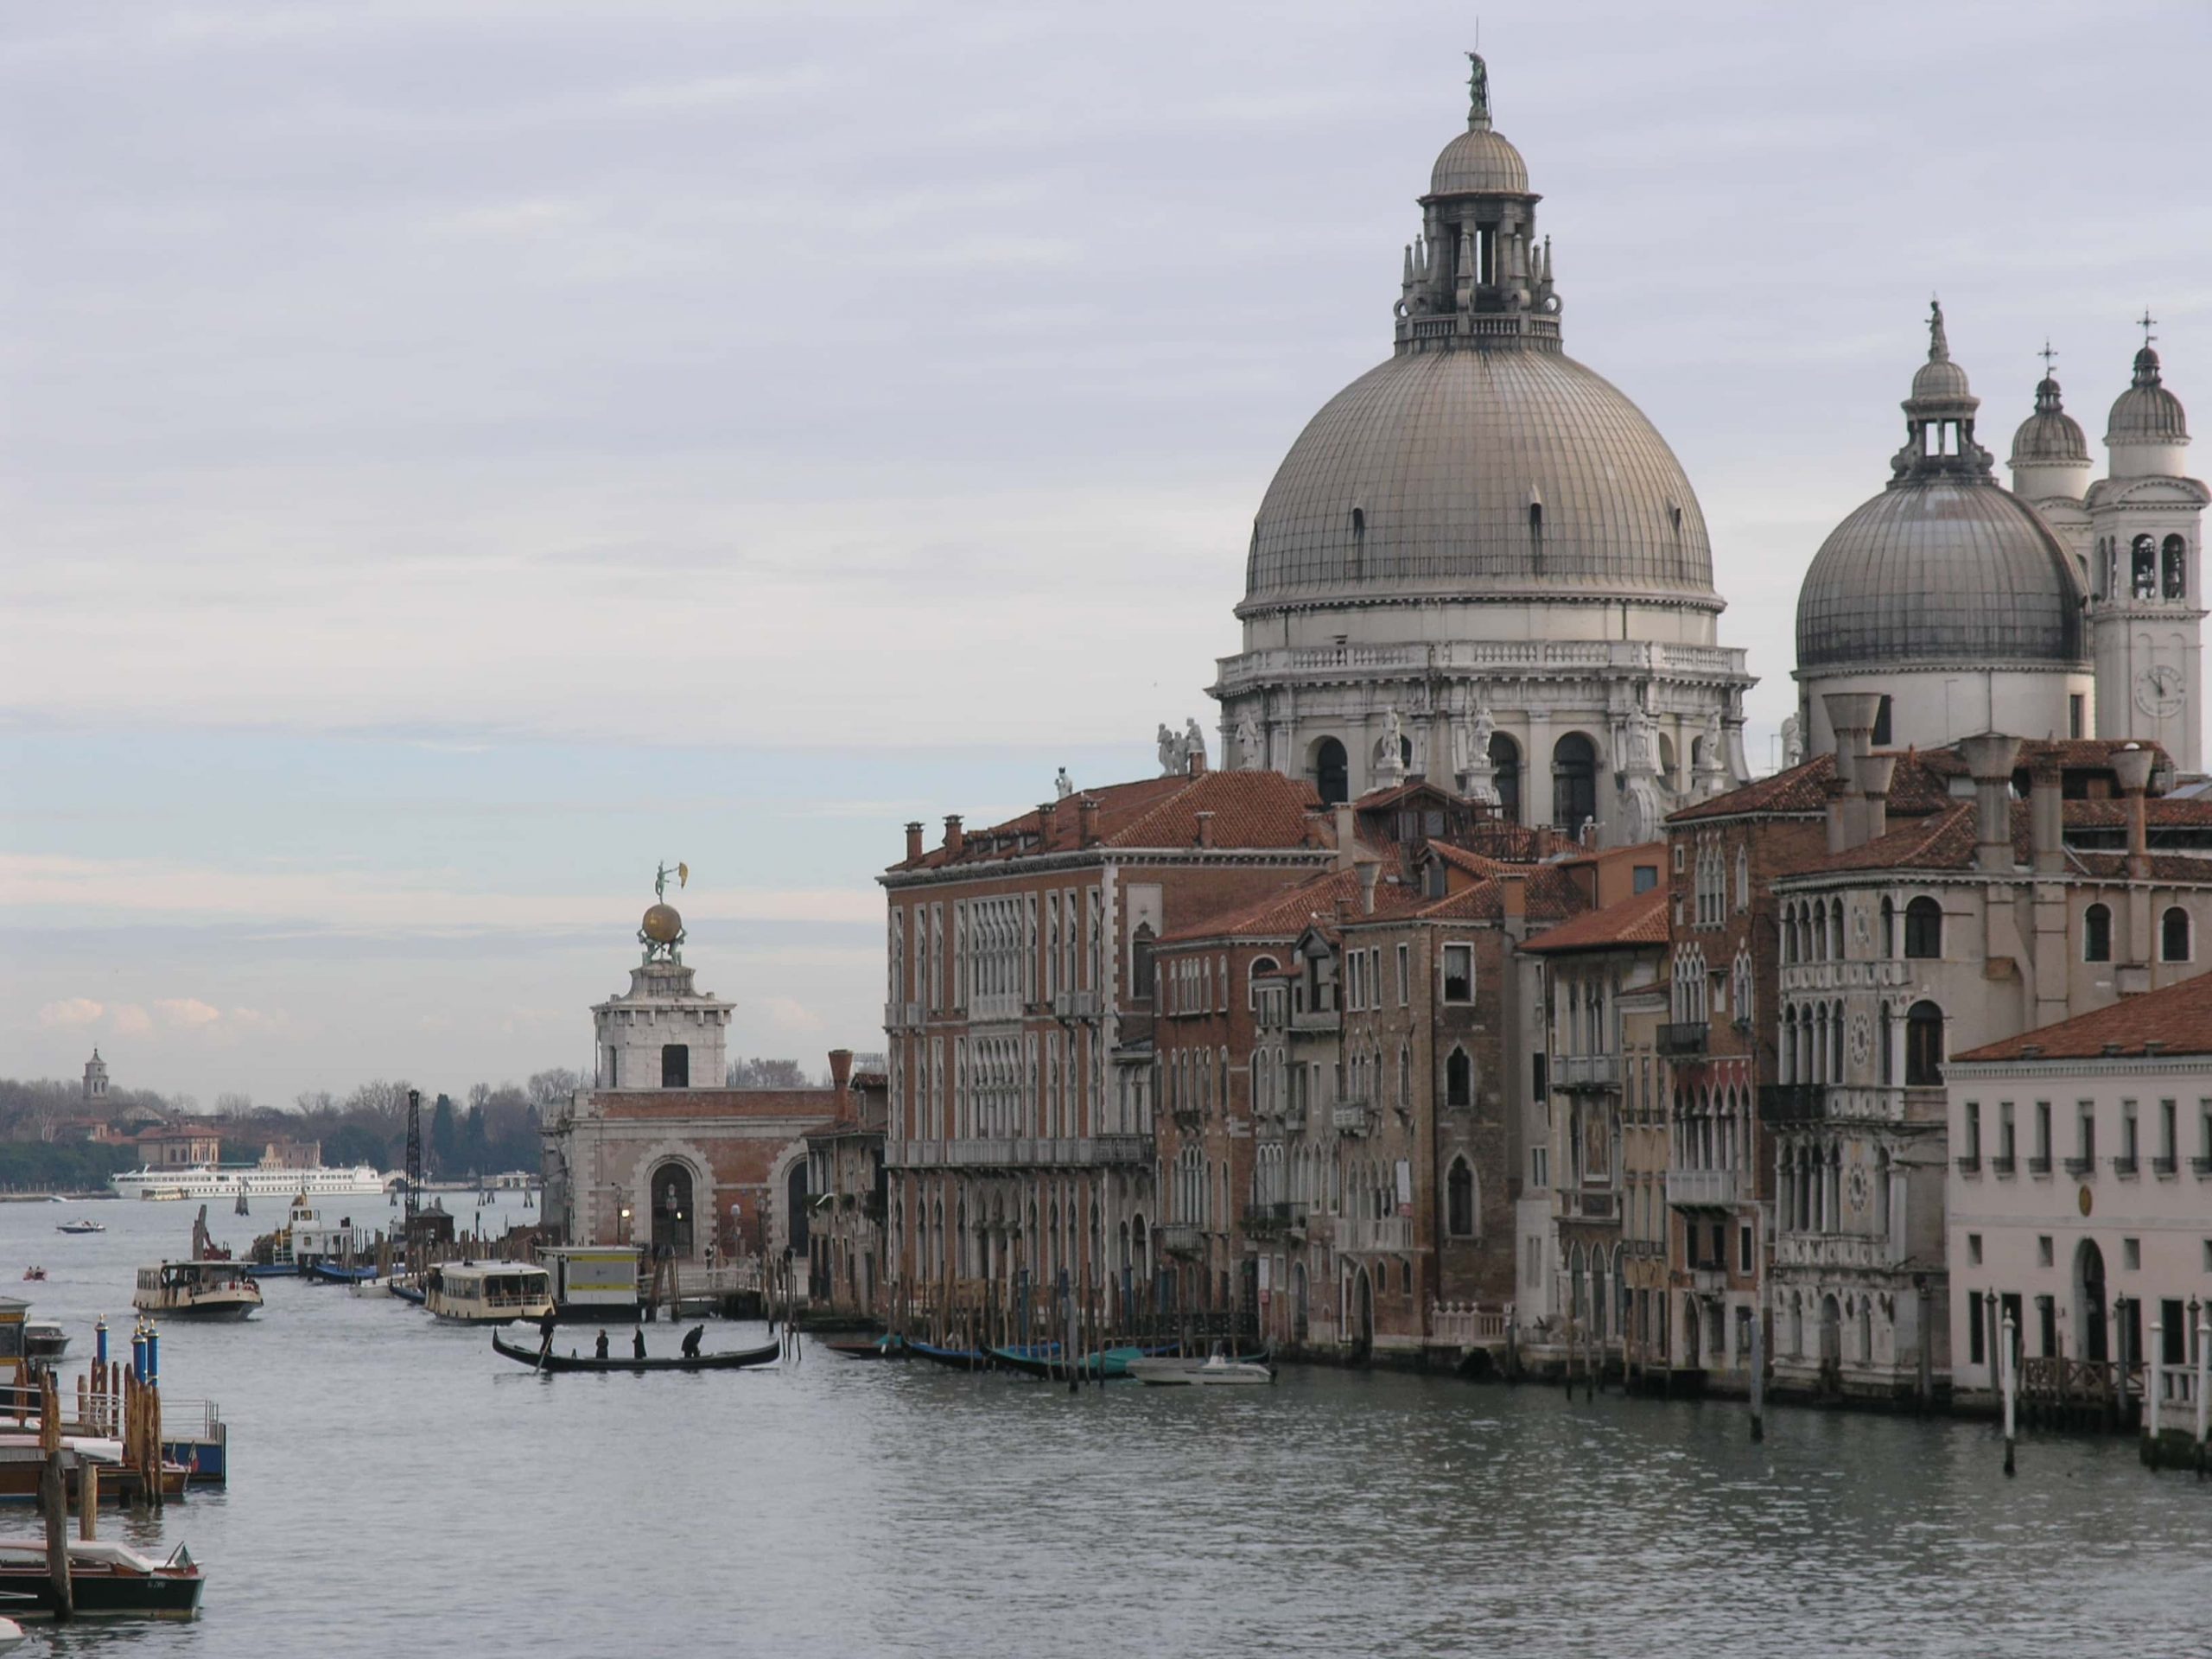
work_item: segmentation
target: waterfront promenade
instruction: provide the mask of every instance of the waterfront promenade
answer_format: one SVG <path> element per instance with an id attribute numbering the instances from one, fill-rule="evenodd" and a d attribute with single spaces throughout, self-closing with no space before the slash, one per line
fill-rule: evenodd
<path id="1" fill-rule="evenodd" d="M 1802 1411 L 1772 1413 L 1764 1446 L 1749 1445 L 1740 1404 L 1666 1402 L 1399 1375 L 1291 1368 L 1273 1390 L 1065 1390 L 913 1365 L 851 1363 L 811 1345 L 798 1365 L 734 1376 L 538 1378 L 492 1356 L 485 1333 L 436 1326 L 415 1309 L 281 1281 L 250 1325 L 166 1330 L 163 1372 L 178 1394 L 219 1399 L 232 1427 L 234 1482 L 146 1521 L 114 1517 L 108 1535 L 189 1544 L 211 1573 L 200 1624 L 104 1633 L 107 1654 L 565 1656 L 676 1649 L 756 1655 L 1026 1655 L 1066 1642 L 1098 1655 L 1796 1653 L 2050 1656 L 2203 1650 L 2212 1485 L 2143 1471 L 2130 1440 L 2028 1439 L 2009 1483 L 1986 1425 Z M 67 1319 L 81 1348 L 97 1312 L 127 1330 L 128 1267 L 186 1237 L 185 1205 L 102 1204 L 103 1236 L 57 1238 L 60 1205 L 0 1205 L 0 1268 L 44 1261 L 35 1314 Z M 709 1346 L 735 1345 L 760 1327 L 712 1325 Z M 269 1224 L 212 1216 L 219 1237 Z"/>

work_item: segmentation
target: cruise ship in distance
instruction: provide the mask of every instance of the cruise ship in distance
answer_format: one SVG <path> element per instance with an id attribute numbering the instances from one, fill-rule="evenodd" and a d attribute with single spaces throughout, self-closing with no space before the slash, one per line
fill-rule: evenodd
<path id="1" fill-rule="evenodd" d="M 188 1166 L 147 1167 L 111 1176 L 109 1184 L 120 1197 L 146 1199 L 206 1200 L 234 1198 L 243 1192 L 249 1198 L 261 1197 L 380 1195 L 387 1189 L 387 1178 L 368 1164 L 343 1169 L 318 1166 L 302 1168 L 271 1167 L 259 1165 L 227 1166 L 200 1165 Z"/>

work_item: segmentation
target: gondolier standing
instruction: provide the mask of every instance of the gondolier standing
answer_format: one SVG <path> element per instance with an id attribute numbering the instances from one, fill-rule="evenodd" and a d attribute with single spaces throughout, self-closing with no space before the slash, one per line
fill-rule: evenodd
<path id="1" fill-rule="evenodd" d="M 540 1347 L 541 1360 L 550 1353 L 557 1323 L 556 1309 L 550 1306 L 539 1322 L 541 1341 Z"/>

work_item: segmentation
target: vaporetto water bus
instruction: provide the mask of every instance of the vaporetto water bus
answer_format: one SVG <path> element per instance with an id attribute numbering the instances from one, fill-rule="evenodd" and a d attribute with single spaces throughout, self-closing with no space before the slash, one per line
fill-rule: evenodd
<path id="1" fill-rule="evenodd" d="M 248 1198 L 266 1197 L 382 1195 L 387 1188 L 387 1179 L 372 1166 L 291 1169 L 248 1166 L 231 1167 L 205 1165 L 171 1168 L 143 1168 L 111 1176 L 111 1187 L 121 1197 L 149 1199 L 207 1200 L 235 1198 L 242 1192 Z"/>
<path id="2" fill-rule="evenodd" d="M 554 1308 L 551 1276 L 545 1268 L 512 1262 L 448 1262 L 429 1268 L 423 1276 L 424 1306 L 439 1319 L 458 1323 L 499 1325 L 521 1320 L 537 1321 Z"/>

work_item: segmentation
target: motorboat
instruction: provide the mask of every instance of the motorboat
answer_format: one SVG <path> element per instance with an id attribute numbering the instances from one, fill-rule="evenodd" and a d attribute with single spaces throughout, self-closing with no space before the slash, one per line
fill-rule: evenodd
<path id="1" fill-rule="evenodd" d="M 181 1544 L 165 1560 L 156 1560 L 117 1541 L 73 1540 L 67 1543 L 70 1585 L 76 1618 L 137 1617 L 190 1619 L 197 1613 L 204 1583 L 201 1571 Z M 59 1611 L 54 1585 L 48 1573 L 46 1543 L 41 1539 L 0 1539 L 0 1595 L 15 1616 L 31 1618 L 53 1618 Z"/>
<path id="2" fill-rule="evenodd" d="M 89 1218 L 80 1217 L 58 1225 L 56 1230 L 59 1233 L 73 1236 L 82 1236 L 105 1233 L 106 1230 L 103 1224 Z"/>
<path id="3" fill-rule="evenodd" d="M 1128 1374 L 1142 1383 L 1154 1386 L 1266 1386 L 1276 1380 L 1273 1367 L 1260 1360 L 1235 1358 L 1218 1350 L 1202 1361 L 1187 1358 L 1160 1357 L 1136 1359 L 1128 1363 Z"/>
<path id="4" fill-rule="evenodd" d="M 137 1311 L 177 1318 L 244 1319 L 263 1306 L 263 1294 L 245 1264 L 229 1261 L 169 1262 L 138 1269 L 132 1304 Z"/>
<path id="5" fill-rule="evenodd" d="M 44 1281 L 48 1276 L 46 1269 L 41 1266 L 35 1264 L 26 1268 L 22 1276 L 23 1281 Z"/>
<path id="6" fill-rule="evenodd" d="M 512 1262 L 448 1263 L 429 1268 L 423 1278 L 423 1304 L 435 1316 L 453 1323 L 503 1325 L 521 1319 L 536 1322 L 554 1310 L 550 1274 L 542 1267 Z"/>
<path id="7" fill-rule="evenodd" d="M 753 1349 L 686 1356 L 653 1357 L 612 1353 L 605 1358 L 573 1353 L 542 1352 L 536 1349 L 504 1341 L 495 1333 L 492 1341 L 494 1351 L 506 1357 L 550 1374 L 589 1372 L 707 1371 L 745 1369 L 775 1363 L 783 1350 L 779 1341 Z"/>
<path id="8" fill-rule="evenodd" d="M 27 1323 L 23 1328 L 23 1353 L 28 1361 L 52 1363 L 63 1357 L 71 1339 L 66 1329 L 59 1323 L 41 1321 Z"/>

